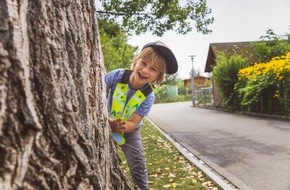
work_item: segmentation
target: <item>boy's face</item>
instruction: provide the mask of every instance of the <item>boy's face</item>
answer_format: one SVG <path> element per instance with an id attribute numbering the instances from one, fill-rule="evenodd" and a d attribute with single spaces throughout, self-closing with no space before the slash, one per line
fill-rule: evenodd
<path id="1" fill-rule="evenodd" d="M 155 81 L 157 78 L 161 73 L 161 69 L 158 63 L 150 62 L 146 62 L 146 61 L 142 59 L 138 59 L 136 64 L 133 70 L 132 77 L 132 81 L 129 81 L 134 85 L 136 85 L 141 87 L 146 84 Z"/>

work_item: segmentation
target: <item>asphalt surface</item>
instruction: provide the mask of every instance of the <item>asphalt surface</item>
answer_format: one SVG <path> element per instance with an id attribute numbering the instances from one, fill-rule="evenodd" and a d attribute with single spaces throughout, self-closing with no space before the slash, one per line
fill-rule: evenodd
<path id="1" fill-rule="evenodd" d="M 246 189 L 263 190 L 290 190 L 290 120 L 274 119 L 238 114 L 215 110 L 202 108 L 192 107 L 190 102 L 182 102 L 180 103 L 154 104 L 148 118 L 164 132 L 168 137 L 173 139 L 197 158 L 217 174 L 234 185 L 235 189 L 248 190 Z"/>

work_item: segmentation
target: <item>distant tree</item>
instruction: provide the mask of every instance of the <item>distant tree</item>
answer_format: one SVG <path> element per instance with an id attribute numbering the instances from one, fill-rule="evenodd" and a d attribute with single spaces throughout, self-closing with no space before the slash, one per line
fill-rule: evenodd
<path id="1" fill-rule="evenodd" d="M 100 19 L 99 22 L 100 31 L 102 48 L 104 59 L 105 67 L 107 72 L 117 68 L 130 68 L 131 66 L 135 51 L 137 50 L 137 47 L 133 47 L 133 46 L 128 44 L 127 41 L 127 35 L 117 24 L 113 22 L 109 22 L 105 20 Z"/>
<path id="2" fill-rule="evenodd" d="M 257 54 L 258 60 L 259 58 L 258 62 L 267 62 L 271 60 L 274 57 L 278 56 L 283 55 L 287 52 L 290 51 L 290 34 L 287 33 L 283 35 L 277 35 L 272 29 L 268 29 L 265 35 L 260 36 L 261 41 L 257 42 L 254 42 L 250 45 L 252 45 L 254 49 L 254 53 Z"/>
<path id="3" fill-rule="evenodd" d="M 200 70 L 193 70 L 191 69 L 189 73 L 189 78 L 193 77 L 191 76 L 197 77 L 195 76 L 200 76 L 201 74 Z"/>
<path id="4" fill-rule="evenodd" d="M 126 31 L 130 33 L 134 33 L 138 35 L 150 31 L 154 34 L 160 36 L 169 30 L 174 30 L 178 33 L 185 34 L 192 31 L 195 26 L 198 32 L 201 32 L 206 35 L 212 31 L 207 27 L 214 22 L 214 18 L 207 16 L 212 12 L 206 5 L 206 0 L 201 0 L 197 1 L 193 0 L 183 1 L 174 0 L 166 1 L 157 1 L 135 0 L 118 1 L 116 0 L 100 0 L 101 6 L 102 6 L 101 10 L 97 10 L 101 19 L 116 23 Z M 196 22 L 193 28 L 193 22 Z"/>
<path id="5" fill-rule="evenodd" d="M 166 85 L 177 85 L 180 80 L 178 76 L 178 74 L 173 74 L 175 75 L 167 75 L 165 76 L 165 80 L 163 84 Z"/>
<path id="6" fill-rule="evenodd" d="M 195 22 L 195 26 L 198 31 L 206 34 L 212 32 L 207 28 L 214 21 L 213 17 L 208 17 L 212 10 L 206 7 L 206 0 L 181 2 L 177 0 L 152 2 L 143 0 L 129 0 L 125 1 L 107 0 L 100 0 L 99 3 L 98 18 L 105 65 L 106 70 L 109 71 L 116 68 L 125 67 L 130 67 L 134 54 L 137 48 L 132 46 L 127 43 L 127 37 L 135 33 L 138 35 L 150 31 L 155 35 L 162 36 L 167 30 L 174 30 L 178 33 L 185 34 L 193 30 L 193 22 Z"/>

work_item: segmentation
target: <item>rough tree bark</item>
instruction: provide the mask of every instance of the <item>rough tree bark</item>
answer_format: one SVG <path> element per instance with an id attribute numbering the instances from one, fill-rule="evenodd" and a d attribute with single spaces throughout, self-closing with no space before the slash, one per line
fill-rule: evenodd
<path id="1" fill-rule="evenodd" d="M 104 74 L 97 23 L 93 0 L 0 0 L 0 7 L 0 189 L 4 190 L 17 189 L 50 189 L 54 190 L 79 189 L 132 189 L 128 180 L 120 168 L 115 145 L 110 136 L 110 132 L 105 115 L 106 111 L 105 92 L 103 80 Z"/>

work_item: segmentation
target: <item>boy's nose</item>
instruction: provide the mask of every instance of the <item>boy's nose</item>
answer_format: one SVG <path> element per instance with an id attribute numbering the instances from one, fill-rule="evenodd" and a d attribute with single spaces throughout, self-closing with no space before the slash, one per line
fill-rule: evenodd
<path id="1" fill-rule="evenodd" d="M 149 67 L 145 66 L 147 67 L 145 67 L 141 70 L 144 70 L 142 71 L 148 73 L 149 71 Z"/>

